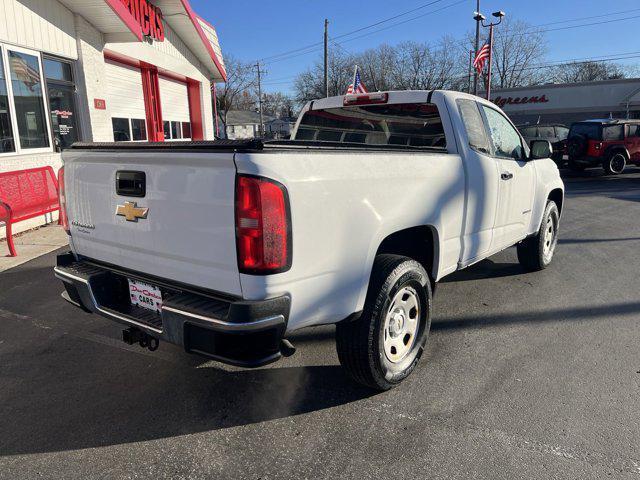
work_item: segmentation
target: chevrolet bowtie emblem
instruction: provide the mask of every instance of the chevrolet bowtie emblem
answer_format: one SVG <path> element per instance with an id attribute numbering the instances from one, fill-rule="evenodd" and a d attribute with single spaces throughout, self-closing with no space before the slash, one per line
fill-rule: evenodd
<path id="1" fill-rule="evenodd" d="M 124 205 L 118 205 L 116 209 L 116 215 L 120 216 L 124 216 L 127 221 L 136 222 L 140 219 L 146 219 L 148 212 L 148 208 L 137 207 L 136 202 L 125 202 Z"/>

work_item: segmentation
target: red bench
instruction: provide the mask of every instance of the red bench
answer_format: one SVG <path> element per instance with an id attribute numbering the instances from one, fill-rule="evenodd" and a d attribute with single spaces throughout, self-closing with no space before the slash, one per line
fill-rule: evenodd
<path id="1" fill-rule="evenodd" d="M 0 222 L 4 223 L 5 227 L 10 256 L 17 256 L 12 237 L 12 224 L 59 210 L 58 189 L 58 183 L 53 168 L 49 166 L 24 170 L 0 173 Z"/>

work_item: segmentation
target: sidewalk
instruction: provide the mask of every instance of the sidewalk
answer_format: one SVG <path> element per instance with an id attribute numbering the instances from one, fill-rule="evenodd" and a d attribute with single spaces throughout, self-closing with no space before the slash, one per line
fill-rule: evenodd
<path id="1" fill-rule="evenodd" d="M 52 224 L 32 230 L 30 230 L 14 236 L 14 242 L 18 256 L 13 257 L 8 256 L 8 248 L 6 240 L 0 240 L 0 272 L 14 267 L 57 249 L 68 244 L 68 237 L 64 230 L 58 224 Z"/>

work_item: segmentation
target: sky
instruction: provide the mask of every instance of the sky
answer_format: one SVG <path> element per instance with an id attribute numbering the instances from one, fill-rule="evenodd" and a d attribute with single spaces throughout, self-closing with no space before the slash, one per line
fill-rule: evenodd
<path id="1" fill-rule="evenodd" d="M 365 2 L 348 2 L 337 0 L 234 0 L 227 2 L 204 0 L 190 0 L 194 10 L 215 26 L 224 55 L 230 54 L 239 59 L 254 62 L 259 59 L 265 59 L 264 91 L 280 91 L 291 94 L 295 75 L 305 70 L 321 59 L 324 18 L 329 19 L 329 34 L 341 46 L 329 45 L 354 53 L 386 43 L 392 45 L 405 41 L 436 43 L 444 34 L 460 39 L 475 28 L 473 13 L 476 8 L 476 0 L 371 0 Z M 502 10 L 511 18 L 523 20 L 544 29 L 555 29 L 584 24 L 597 24 L 546 32 L 549 49 L 545 60 L 554 61 L 591 58 L 635 52 L 640 56 L 640 45 L 636 46 L 635 33 L 640 26 L 640 2 L 635 0 L 481 0 L 481 10 L 488 18 L 491 12 Z M 346 36 L 344 34 L 401 14 L 412 11 L 395 19 Z M 291 58 L 271 57 L 317 43 L 319 46 L 291 54 Z M 626 64 L 640 63 L 640 58 L 619 61 Z"/>

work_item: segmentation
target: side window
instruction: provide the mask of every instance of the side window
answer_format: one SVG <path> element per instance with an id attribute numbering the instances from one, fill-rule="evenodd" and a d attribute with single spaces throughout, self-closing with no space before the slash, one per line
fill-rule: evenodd
<path id="1" fill-rule="evenodd" d="M 520 129 L 521 132 L 524 137 L 534 138 L 538 136 L 538 131 L 537 127 L 525 127 Z"/>
<path id="2" fill-rule="evenodd" d="M 635 125 L 632 124 L 628 125 L 628 137 L 637 137 L 639 132 L 638 131 L 638 125 Z"/>
<path id="3" fill-rule="evenodd" d="M 477 103 L 475 101 L 466 99 L 458 99 L 457 102 L 458 106 L 465 128 L 469 141 L 469 146 L 475 150 L 489 154 L 489 145 L 483 121 L 479 111 Z"/>
<path id="4" fill-rule="evenodd" d="M 623 140 L 624 136 L 624 125 L 614 125 L 612 126 L 608 126 L 603 129 L 603 141 L 616 141 Z"/>
<path id="5" fill-rule="evenodd" d="M 539 134 L 538 136 L 543 139 L 547 139 L 554 138 L 555 134 L 554 127 L 539 127 L 538 132 L 539 130 Z"/>
<path id="6" fill-rule="evenodd" d="M 486 117 L 491 137 L 495 151 L 495 156 L 519 160 L 524 158 L 524 151 L 519 134 L 507 119 L 500 113 L 493 109 L 483 105 L 482 108 Z"/>
<path id="7" fill-rule="evenodd" d="M 565 127 L 555 127 L 556 129 L 556 136 L 557 136 L 559 140 L 563 140 L 567 139 L 569 133 L 569 129 Z"/>

